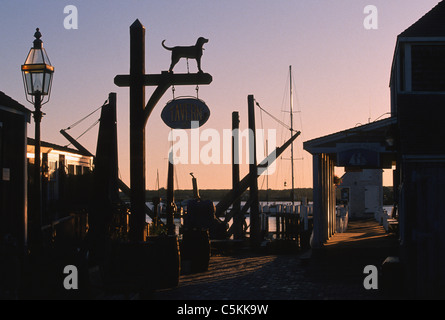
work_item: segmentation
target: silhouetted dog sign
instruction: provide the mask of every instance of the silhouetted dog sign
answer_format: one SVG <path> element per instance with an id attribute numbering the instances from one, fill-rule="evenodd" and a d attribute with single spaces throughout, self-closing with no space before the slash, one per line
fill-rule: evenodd
<path id="1" fill-rule="evenodd" d="M 162 41 L 162 46 L 166 49 L 172 52 L 171 59 L 171 64 L 168 72 L 172 72 L 173 68 L 178 62 L 181 58 L 196 59 L 199 72 L 203 72 L 201 68 L 201 57 L 203 53 L 203 45 L 210 40 L 200 37 L 194 46 L 178 46 L 171 48 L 164 45 L 165 40 Z"/>

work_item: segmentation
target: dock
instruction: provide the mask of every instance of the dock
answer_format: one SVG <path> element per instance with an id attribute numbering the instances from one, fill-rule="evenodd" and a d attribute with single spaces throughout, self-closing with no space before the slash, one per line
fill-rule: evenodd
<path id="1" fill-rule="evenodd" d="M 256 253 L 249 250 L 240 250 L 230 255 L 216 255 L 211 257 L 208 271 L 196 274 L 181 275 L 178 288 L 169 289 L 156 291 L 153 295 L 153 300 L 309 300 L 359 300 L 392 299 L 399 298 L 395 294 L 388 296 L 382 289 L 372 290 L 366 290 L 362 284 L 367 274 L 363 273 L 365 266 L 374 265 L 380 270 L 383 262 L 387 257 L 397 255 L 398 247 L 398 242 L 395 234 L 386 232 L 382 225 L 371 218 L 370 220 L 351 220 L 346 232 L 336 234 L 326 242 L 323 248 L 289 254 L 272 254 Z"/>

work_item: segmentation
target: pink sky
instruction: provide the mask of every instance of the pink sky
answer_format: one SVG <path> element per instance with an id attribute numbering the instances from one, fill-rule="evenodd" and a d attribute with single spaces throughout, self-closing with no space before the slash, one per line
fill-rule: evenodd
<path id="1" fill-rule="evenodd" d="M 115 86 L 113 80 L 115 75 L 129 73 L 129 27 L 137 18 L 146 26 L 146 73 L 158 73 L 168 69 L 171 54 L 161 47 L 161 41 L 165 39 L 168 46 L 193 44 L 200 35 L 211 40 L 205 46 L 202 68 L 213 76 L 213 84 L 199 87 L 199 97 L 205 101 L 211 110 L 210 120 L 200 129 L 215 129 L 219 132 L 231 128 L 231 111 L 240 111 L 241 129 L 247 128 L 247 96 L 252 93 L 260 105 L 281 120 L 289 122 L 289 114 L 281 111 L 289 109 L 288 84 L 288 68 L 292 65 L 295 94 L 294 109 L 300 111 L 294 117 L 294 127 L 303 132 L 295 144 L 295 157 L 304 159 L 295 161 L 295 187 L 312 187 L 312 156 L 303 150 L 301 142 L 373 121 L 390 110 L 389 91 L 389 78 L 396 37 L 438 3 L 438 0 L 377 0 L 365 1 L 355 0 L 323 1 L 319 0 L 163 1 L 72 1 L 68 2 L 43 0 L 38 2 L 3 1 L 0 16 L 1 56 L 5 61 L 1 66 L 0 90 L 31 109 L 25 99 L 20 69 L 32 44 L 35 28 L 40 27 L 44 44 L 55 70 L 51 101 L 42 109 L 46 114 L 42 122 L 42 140 L 64 145 L 68 143 L 59 132 L 98 107 L 106 100 L 109 92 L 116 92 L 118 99 L 118 123 L 120 174 L 124 181 L 129 182 L 129 148 L 128 89 Z M 154 189 L 158 169 L 162 187 L 166 184 L 168 141 L 169 128 L 161 121 L 160 114 L 166 102 L 174 97 L 169 89 L 152 113 L 147 126 L 147 189 Z M 227 164 L 213 165 L 176 165 L 178 189 L 192 188 L 189 172 L 194 172 L 201 188 L 231 188 L 231 166 Z M 285 180 L 290 187 L 290 160 L 279 160 L 276 164 L 276 173 L 269 177 L 269 188 L 283 189 Z M 289 133 L 263 113 L 263 123 L 257 108 L 257 128 L 277 128 L 277 144 L 281 145 Z M 366 16 L 363 11 L 367 5 L 374 5 L 378 10 L 378 30 L 366 30 L 362 24 Z M 63 11 L 66 5 L 74 5 L 78 10 L 78 29 L 66 30 L 63 23 L 66 16 Z M 97 127 L 80 140 L 91 151 L 96 152 Z M 175 87 L 175 96 L 196 94 L 195 87 Z M 75 137 L 98 118 L 97 117 L 69 132 Z M 181 60 L 175 68 L 175 72 L 187 72 L 185 60 Z M 189 60 L 190 72 L 196 72 L 196 62 Z M 34 122 L 28 126 L 29 136 L 33 136 Z M 385 184 L 391 184 L 390 175 L 385 174 Z M 242 166 L 242 175 L 247 174 L 248 166 Z M 147 88 L 147 100 L 150 96 L 153 88 Z M 258 185 L 265 187 L 261 177 Z"/>

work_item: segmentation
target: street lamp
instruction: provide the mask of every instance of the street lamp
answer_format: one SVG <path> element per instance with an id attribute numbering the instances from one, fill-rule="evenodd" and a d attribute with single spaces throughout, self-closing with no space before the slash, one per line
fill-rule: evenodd
<path id="1" fill-rule="evenodd" d="M 41 202 L 41 189 L 40 146 L 40 124 L 42 116 L 41 106 L 49 101 L 52 79 L 54 68 L 50 63 L 49 59 L 45 50 L 42 46 L 41 34 L 38 27 L 33 37 L 37 38 L 33 42 L 33 46 L 30 50 L 24 64 L 21 67 L 25 91 L 26 98 L 30 103 L 34 104 L 35 110 L 33 113 L 35 122 L 35 146 L 34 181 L 34 197 L 35 207 L 33 211 L 33 226 L 37 237 L 40 233 L 42 213 Z M 46 102 L 42 101 L 46 98 Z"/>

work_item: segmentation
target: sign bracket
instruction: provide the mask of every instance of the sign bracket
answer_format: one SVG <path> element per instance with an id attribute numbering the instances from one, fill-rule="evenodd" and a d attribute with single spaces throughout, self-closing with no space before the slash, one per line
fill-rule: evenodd
<path id="1" fill-rule="evenodd" d="M 144 123 L 146 123 L 153 109 L 168 89 L 170 86 L 183 85 L 209 85 L 213 80 L 211 75 L 207 73 L 195 73 L 177 74 L 166 71 L 162 71 L 161 74 L 145 74 L 142 81 L 144 86 L 157 86 L 144 109 Z M 114 79 L 115 84 L 120 87 L 126 87 L 130 86 L 131 75 L 117 75 Z"/>

